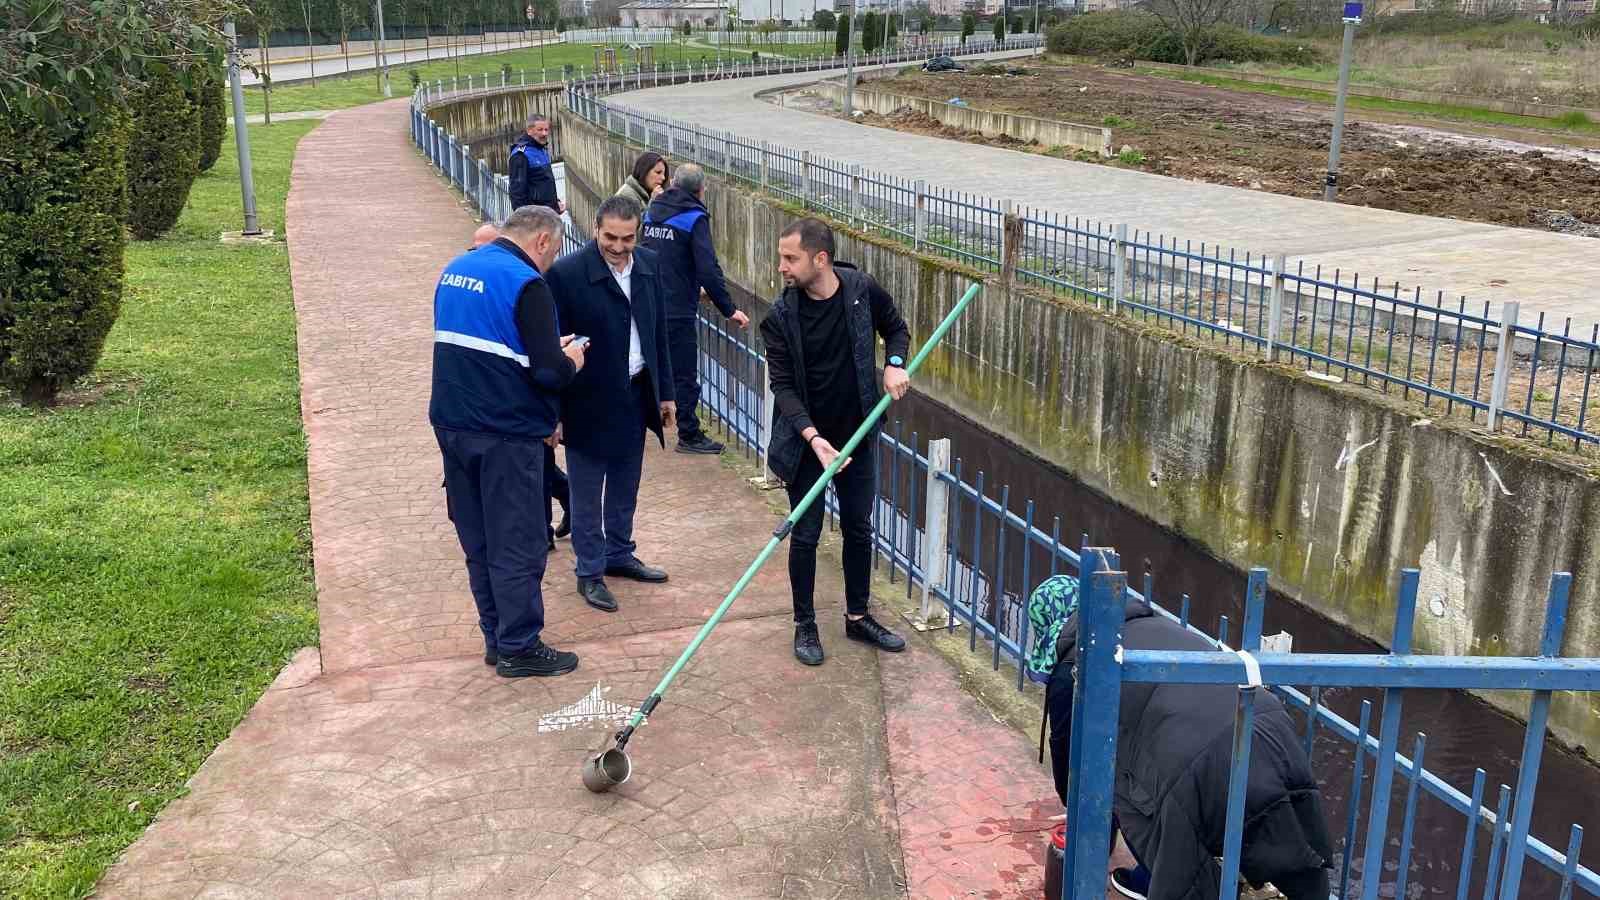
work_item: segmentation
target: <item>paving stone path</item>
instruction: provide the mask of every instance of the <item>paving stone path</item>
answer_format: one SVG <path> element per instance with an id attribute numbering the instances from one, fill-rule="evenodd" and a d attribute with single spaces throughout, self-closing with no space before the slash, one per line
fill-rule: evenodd
<path id="1" fill-rule="evenodd" d="M 562 679 L 502 680 L 486 667 L 458 546 L 445 515 L 438 454 L 426 417 L 431 350 L 431 287 L 443 262 L 467 245 L 473 221 L 407 144 L 404 100 L 337 112 L 300 142 L 286 214 L 298 323 L 322 645 L 302 652 L 173 803 L 103 879 L 96 895 L 108 898 L 536 897 L 543 898 L 1000 898 L 1041 896 L 1043 835 L 1057 806 L 1047 773 L 1031 760 L 1032 747 L 960 689 L 954 671 L 924 644 L 887 658 L 842 640 L 837 601 L 823 609 L 829 664 L 810 670 L 792 661 L 786 577 L 780 560 L 759 576 L 634 743 L 635 778 L 609 795 L 588 794 L 578 780 L 580 762 L 615 726 L 578 713 L 636 706 L 769 535 L 775 519 L 761 498 L 716 460 L 649 451 L 637 530 L 642 556 L 672 573 L 666 586 L 617 585 L 624 611 L 608 616 L 586 608 L 573 591 L 570 550 L 563 543 L 546 578 L 550 642 L 581 654 L 580 670 Z M 841 595 L 838 571 L 824 567 L 821 595 Z"/>

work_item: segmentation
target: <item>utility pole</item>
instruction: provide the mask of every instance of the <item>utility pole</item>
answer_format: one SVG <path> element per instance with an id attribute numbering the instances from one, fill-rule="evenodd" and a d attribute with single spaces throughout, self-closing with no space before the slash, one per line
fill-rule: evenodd
<path id="1" fill-rule="evenodd" d="M 1356 27 L 1361 21 L 1363 5 L 1359 0 L 1344 3 L 1344 29 L 1334 118 L 1323 200 L 1333 203 L 1337 197 L 1340 154 L 1347 96 L 1353 52 L 1353 41 Z"/>
<path id="2" fill-rule="evenodd" d="M 376 42 L 375 47 L 376 59 L 381 75 L 382 90 L 385 98 L 389 98 L 393 96 L 387 59 L 384 21 L 383 12 L 383 0 L 374 0 L 375 4 Z"/>
<path id="3" fill-rule="evenodd" d="M 228 44 L 228 62 L 236 141 L 244 217 L 243 236 L 257 236 L 261 234 L 256 210 L 249 139 L 246 121 L 235 23 L 231 18 L 225 21 L 225 34 Z"/>

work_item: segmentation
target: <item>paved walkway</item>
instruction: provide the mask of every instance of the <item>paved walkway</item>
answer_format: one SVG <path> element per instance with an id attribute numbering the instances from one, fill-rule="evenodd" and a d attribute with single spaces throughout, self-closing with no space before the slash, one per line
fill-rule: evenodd
<path id="1" fill-rule="evenodd" d="M 898 132 L 774 105 L 754 97 L 757 92 L 817 80 L 815 72 L 644 90 L 618 96 L 621 104 L 790 148 L 802 148 L 843 163 L 996 199 L 1010 198 L 1035 209 L 1151 231 L 1181 240 L 1258 253 L 1281 254 L 1324 266 L 1325 278 L 1340 269 L 1346 281 L 1357 272 L 1369 289 L 1375 276 L 1408 292 L 1419 285 L 1429 301 L 1441 289 L 1451 304 L 1463 293 L 1472 301 L 1522 300 L 1521 322 L 1532 324 L 1541 310 L 1550 316 L 1546 327 L 1560 331 L 1561 317 L 1572 316 L 1575 334 L 1587 335 L 1600 314 L 1600 244 L 1594 239 L 1325 203 Z"/>
<path id="2" fill-rule="evenodd" d="M 296 303 L 322 647 L 303 651 L 191 781 L 189 795 L 171 805 L 100 883 L 105 898 L 229 897 L 876 898 L 1039 897 L 1043 834 L 1057 801 L 1027 739 L 997 722 L 959 686 L 952 668 L 918 640 L 907 654 L 883 657 L 842 639 L 837 601 L 823 611 L 829 663 L 811 670 L 792 661 L 786 580 L 780 560 L 761 574 L 634 742 L 635 778 L 609 795 L 588 794 L 578 780 L 580 762 L 613 731 L 607 706 L 634 707 L 766 539 L 776 520 L 761 498 L 716 460 L 650 451 L 637 528 L 643 556 L 672 572 L 666 586 L 617 585 L 624 611 L 610 616 L 586 608 L 574 593 L 565 543 L 546 577 L 550 642 L 581 654 L 580 670 L 560 679 L 501 680 L 485 667 L 458 546 L 444 512 L 438 454 L 425 418 L 431 355 L 431 288 L 442 262 L 465 247 L 474 223 L 406 142 L 404 100 L 337 112 L 300 142 L 286 218 Z M 823 571 L 821 595 L 842 594 L 837 571 Z"/>
<path id="3" fill-rule="evenodd" d="M 521 40 L 507 43 L 455 46 L 442 44 L 431 48 L 390 46 L 387 54 L 392 79 L 397 91 L 403 90 L 401 84 L 405 77 L 400 67 L 421 62 L 453 59 L 457 56 L 475 56 L 539 46 L 541 42 Z M 350 55 L 348 63 L 343 56 L 318 56 L 314 62 L 307 61 L 304 56 L 282 62 L 272 61 L 270 68 L 273 84 L 278 86 L 311 79 L 314 67 L 316 77 L 330 77 L 358 71 L 370 71 L 378 66 L 376 53 L 369 52 Z M 260 82 L 259 74 L 248 69 L 241 69 L 241 84 L 254 85 Z M 542 42 L 548 46 L 563 43 L 563 39 L 552 39 Z M 480 74 L 484 67 L 480 64 L 471 74 Z"/>

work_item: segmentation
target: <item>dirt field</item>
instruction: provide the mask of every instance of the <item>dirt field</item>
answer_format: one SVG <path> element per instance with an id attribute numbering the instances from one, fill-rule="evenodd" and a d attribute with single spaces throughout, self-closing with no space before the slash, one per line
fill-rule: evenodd
<path id="1" fill-rule="evenodd" d="M 1330 108 L 1289 98 L 1241 92 L 1089 66 L 1059 66 L 1035 63 L 1002 75 L 976 73 L 904 74 L 864 86 L 943 100 L 960 97 L 972 106 L 1112 128 L 1113 148 L 1132 150 L 1109 163 L 1171 176 L 1310 198 L 1321 196 L 1331 130 Z M 1600 153 L 1529 148 L 1507 142 L 1448 133 L 1435 122 L 1408 125 L 1347 120 L 1342 149 L 1341 201 L 1376 208 L 1600 237 Z M 858 120 L 881 126 L 1058 154 L 1062 151 L 957 131 L 908 110 L 889 117 L 870 115 Z"/>

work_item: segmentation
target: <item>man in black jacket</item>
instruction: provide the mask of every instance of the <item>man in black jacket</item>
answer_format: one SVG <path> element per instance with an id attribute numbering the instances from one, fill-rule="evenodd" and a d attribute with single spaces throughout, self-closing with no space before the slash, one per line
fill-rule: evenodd
<path id="1" fill-rule="evenodd" d="M 1111 876 L 1120 894 L 1154 900 L 1217 900 L 1232 754 L 1233 727 L 1238 688 L 1226 685 L 1124 683 L 1121 693 L 1113 806 L 1115 823 L 1143 871 L 1117 869 Z M 1256 884 L 1271 882 L 1291 900 L 1327 900 L 1332 854 L 1318 786 L 1293 722 L 1279 697 L 1263 689 L 1256 696 L 1254 732 L 1248 774 L 1240 867 L 1242 877 Z M 1058 794 L 1066 802 L 1078 619 L 1075 613 L 1062 629 L 1046 699 L 1053 771 Z M 1125 602 L 1122 647 L 1132 650 L 1213 651 L 1205 639 L 1154 611 L 1147 601 L 1130 598 Z"/>
<path id="2" fill-rule="evenodd" d="M 551 126 L 549 119 L 540 113 L 528 117 L 526 131 L 513 143 L 508 162 L 509 192 L 513 209 L 529 205 L 542 206 L 561 214 L 565 212 L 567 206 L 559 198 L 549 148 Z"/>
<path id="3" fill-rule="evenodd" d="M 887 352 L 881 387 L 899 400 L 910 386 L 905 364 L 910 342 L 909 330 L 891 297 L 868 275 L 835 260 L 835 240 L 829 226 L 811 217 L 790 224 L 779 237 L 779 269 L 787 287 L 761 325 L 774 404 L 768 465 L 786 484 L 792 508 L 813 486 L 882 396 L 877 375 L 875 334 L 883 338 Z M 876 497 L 876 429 L 858 447 L 832 480 L 838 496 L 846 596 L 846 636 L 894 653 L 904 649 L 905 641 L 874 620 L 869 611 L 872 541 L 871 513 Z M 815 622 L 814 589 L 817 545 L 820 538 L 824 503 L 818 499 L 794 527 L 790 540 L 789 565 L 795 620 L 794 654 L 805 665 L 820 665 L 825 658 Z"/>
<path id="4" fill-rule="evenodd" d="M 748 327 L 749 317 L 735 306 L 713 248 L 709 215 L 704 204 L 704 173 L 700 166 L 687 162 L 673 171 L 671 186 L 651 203 L 644 218 L 643 245 L 658 253 L 666 306 L 667 332 L 674 375 L 678 453 L 720 454 L 725 447 L 702 432 L 695 411 L 701 393 L 698 377 L 697 315 L 702 287 L 720 313 L 740 328 Z"/>
<path id="5" fill-rule="evenodd" d="M 589 340 L 585 368 L 563 392 L 561 416 L 571 494 L 571 528 L 578 592 L 590 606 L 610 613 L 619 607 L 603 578 L 608 575 L 643 582 L 666 582 L 668 573 L 640 562 L 632 536 L 647 430 L 664 445 L 663 422 L 673 418 L 672 369 L 667 355 L 659 276 L 654 253 L 635 246 L 641 211 L 635 200 L 618 195 L 603 202 L 596 213 L 594 240 L 554 265 L 548 277 L 562 327 Z"/>

